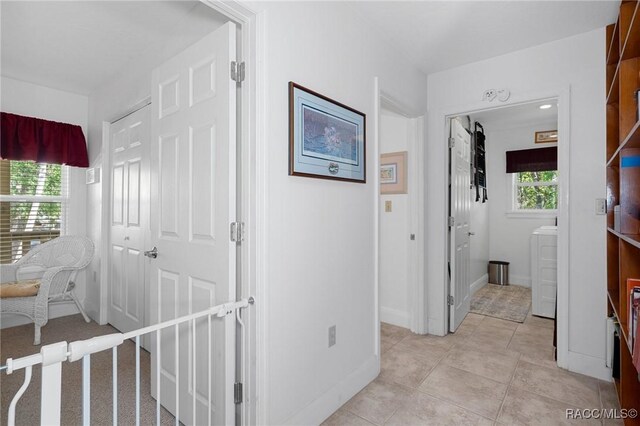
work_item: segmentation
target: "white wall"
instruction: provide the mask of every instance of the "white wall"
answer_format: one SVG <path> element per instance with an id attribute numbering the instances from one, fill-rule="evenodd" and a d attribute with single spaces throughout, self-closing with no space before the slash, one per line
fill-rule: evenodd
<path id="1" fill-rule="evenodd" d="M 1 84 L 2 94 L 0 102 L 2 111 L 54 121 L 80 125 L 87 136 L 88 110 L 88 100 L 86 96 L 70 93 L 1 76 Z M 69 167 L 69 186 L 70 196 L 66 224 L 66 235 L 86 235 L 86 199 L 85 168 Z M 49 317 L 53 318 L 79 312 L 72 301 L 71 302 L 58 305 L 52 305 L 49 312 Z M 76 278 L 76 295 L 84 305 L 87 272 L 81 271 Z M 2 328 L 30 322 L 23 317 L 3 315 L 2 320 Z"/>
<path id="2" fill-rule="evenodd" d="M 374 114 L 377 95 L 374 89 L 374 77 L 379 76 L 382 89 L 413 111 L 426 111 L 426 77 L 408 62 L 346 4 L 341 2 L 255 2 L 250 5 L 256 10 L 265 12 L 267 49 L 265 53 L 267 114 L 266 202 L 265 283 L 267 300 L 260 300 L 267 311 L 265 377 L 267 388 L 260 401 L 266 412 L 264 422 L 270 424 L 319 424 L 379 373 L 379 358 L 376 348 L 376 246 L 378 193 L 374 178 L 377 172 L 376 125 Z M 288 101 L 287 82 L 294 81 L 367 114 L 367 184 L 361 184 L 288 176 Z M 337 325 L 337 345 L 327 348 L 328 327 Z"/>
<path id="3" fill-rule="evenodd" d="M 605 218 L 594 214 L 594 198 L 605 196 L 605 170 L 604 166 L 605 144 L 604 83 L 605 79 L 603 58 L 605 35 L 603 28 L 587 33 L 434 74 L 428 76 L 429 127 L 426 160 L 428 164 L 426 198 L 427 213 L 427 266 L 429 329 L 433 334 L 445 333 L 445 277 L 446 217 L 444 208 L 440 208 L 445 202 L 445 156 L 444 113 L 464 112 L 467 107 L 477 108 L 493 106 L 481 101 L 483 91 L 489 88 L 509 88 L 512 96 L 508 103 L 526 99 L 536 93 L 562 90 L 571 87 L 570 116 L 571 151 L 570 160 L 571 175 L 569 183 L 569 242 L 570 246 L 568 294 L 569 298 L 568 321 L 569 342 L 568 365 L 571 370 L 606 378 L 606 371 L 604 367 L 606 299 L 605 268 Z"/>
<path id="4" fill-rule="evenodd" d="M 380 246 L 379 257 L 380 261 L 379 270 L 379 304 L 380 320 L 392 324 L 402 327 L 409 328 L 409 265 L 410 203 L 409 194 L 385 194 L 379 196 L 379 242 Z M 388 110 L 382 108 L 380 119 L 380 132 L 379 141 L 381 154 L 395 152 L 407 151 L 407 157 L 416 153 L 409 152 L 410 138 L 416 138 L 416 120 L 405 117 Z M 384 204 L 389 200 L 392 204 L 392 212 L 386 212 Z M 412 172 L 411 168 L 407 168 L 408 174 Z M 413 189 L 408 187 L 408 192 Z"/>
<path id="5" fill-rule="evenodd" d="M 487 268 L 490 255 L 490 227 L 489 223 L 490 207 L 493 203 L 493 195 L 488 191 L 489 200 L 483 203 L 481 198 L 477 203 L 475 186 L 471 191 L 470 232 L 475 233 L 470 238 L 470 273 L 471 291 L 473 293 L 486 284 L 488 279 Z M 482 189 L 479 195 L 482 197 Z"/>
<path id="6" fill-rule="evenodd" d="M 510 128 L 494 127 L 486 126 L 487 132 L 487 143 L 491 148 L 487 157 L 488 171 L 487 179 L 491 201 L 489 210 L 490 224 L 490 256 L 492 260 L 510 261 L 509 269 L 510 283 L 531 287 L 530 237 L 533 231 L 542 225 L 555 225 L 555 216 L 536 217 L 530 214 L 520 215 L 512 213 L 511 202 L 512 174 L 506 174 L 506 151 L 550 147 L 558 144 L 534 144 L 534 135 L 536 131 L 557 129 L 557 121 Z"/>

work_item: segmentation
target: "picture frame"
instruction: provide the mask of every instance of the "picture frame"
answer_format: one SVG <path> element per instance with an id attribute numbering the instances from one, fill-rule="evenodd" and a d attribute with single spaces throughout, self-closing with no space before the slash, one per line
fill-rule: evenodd
<path id="1" fill-rule="evenodd" d="M 293 82 L 289 82 L 289 175 L 316 178 L 347 181 L 366 184 L 366 115 L 352 108 Z"/>
<path id="2" fill-rule="evenodd" d="M 556 130 L 545 130 L 547 131 L 543 131 L 535 132 L 534 142 L 537 144 L 538 143 L 557 143 L 558 141 L 558 131 Z"/>
<path id="3" fill-rule="evenodd" d="M 380 154 L 380 194 L 407 194 L 407 151 Z"/>

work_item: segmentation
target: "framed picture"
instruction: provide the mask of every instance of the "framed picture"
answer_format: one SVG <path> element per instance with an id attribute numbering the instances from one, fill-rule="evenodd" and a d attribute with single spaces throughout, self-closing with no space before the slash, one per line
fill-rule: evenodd
<path id="1" fill-rule="evenodd" d="M 557 130 L 549 130 L 545 131 L 535 132 L 535 143 L 557 143 L 558 141 L 558 134 Z"/>
<path id="2" fill-rule="evenodd" d="M 402 152 L 398 152 L 381 154 L 380 159 L 380 194 L 407 194 L 407 151 Z"/>
<path id="3" fill-rule="evenodd" d="M 366 183 L 366 118 L 365 114 L 294 83 L 290 81 L 289 86 L 289 175 L 340 180 L 362 183 Z"/>

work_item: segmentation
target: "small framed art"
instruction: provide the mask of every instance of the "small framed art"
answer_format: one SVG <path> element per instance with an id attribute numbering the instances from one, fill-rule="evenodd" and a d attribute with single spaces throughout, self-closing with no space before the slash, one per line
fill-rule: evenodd
<path id="1" fill-rule="evenodd" d="M 402 152 L 398 152 L 381 154 L 380 159 L 380 194 L 407 194 L 407 151 Z"/>
<path id="2" fill-rule="evenodd" d="M 303 87 L 290 81 L 289 86 L 289 175 L 340 180 L 362 183 L 366 183 L 366 117 L 363 113 Z"/>
<path id="3" fill-rule="evenodd" d="M 558 131 L 556 130 L 547 130 L 549 131 L 545 131 L 535 132 L 535 143 L 557 143 L 558 141 Z"/>

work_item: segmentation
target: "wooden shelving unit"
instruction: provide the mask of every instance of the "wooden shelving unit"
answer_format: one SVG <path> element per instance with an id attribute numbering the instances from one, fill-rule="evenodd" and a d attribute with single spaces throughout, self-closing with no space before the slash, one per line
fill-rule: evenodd
<path id="1" fill-rule="evenodd" d="M 607 233 L 607 273 L 608 313 L 616 317 L 621 327 L 620 346 L 620 377 L 615 380 L 621 408 L 640 410 L 640 384 L 638 373 L 632 363 L 632 353 L 629 347 L 630 337 L 627 323 L 628 311 L 627 278 L 640 278 L 640 167 L 622 167 L 628 163 L 630 157 L 640 157 L 640 123 L 638 119 L 638 109 L 635 92 L 640 89 L 640 2 L 634 1 L 621 1 L 620 10 L 617 22 L 607 27 L 606 36 L 606 131 Z M 620 229 L 615 231 L 613 208 L 620 204 Z M 624 424 L 640 424 L 640 419 L 626 419 Z"/>

